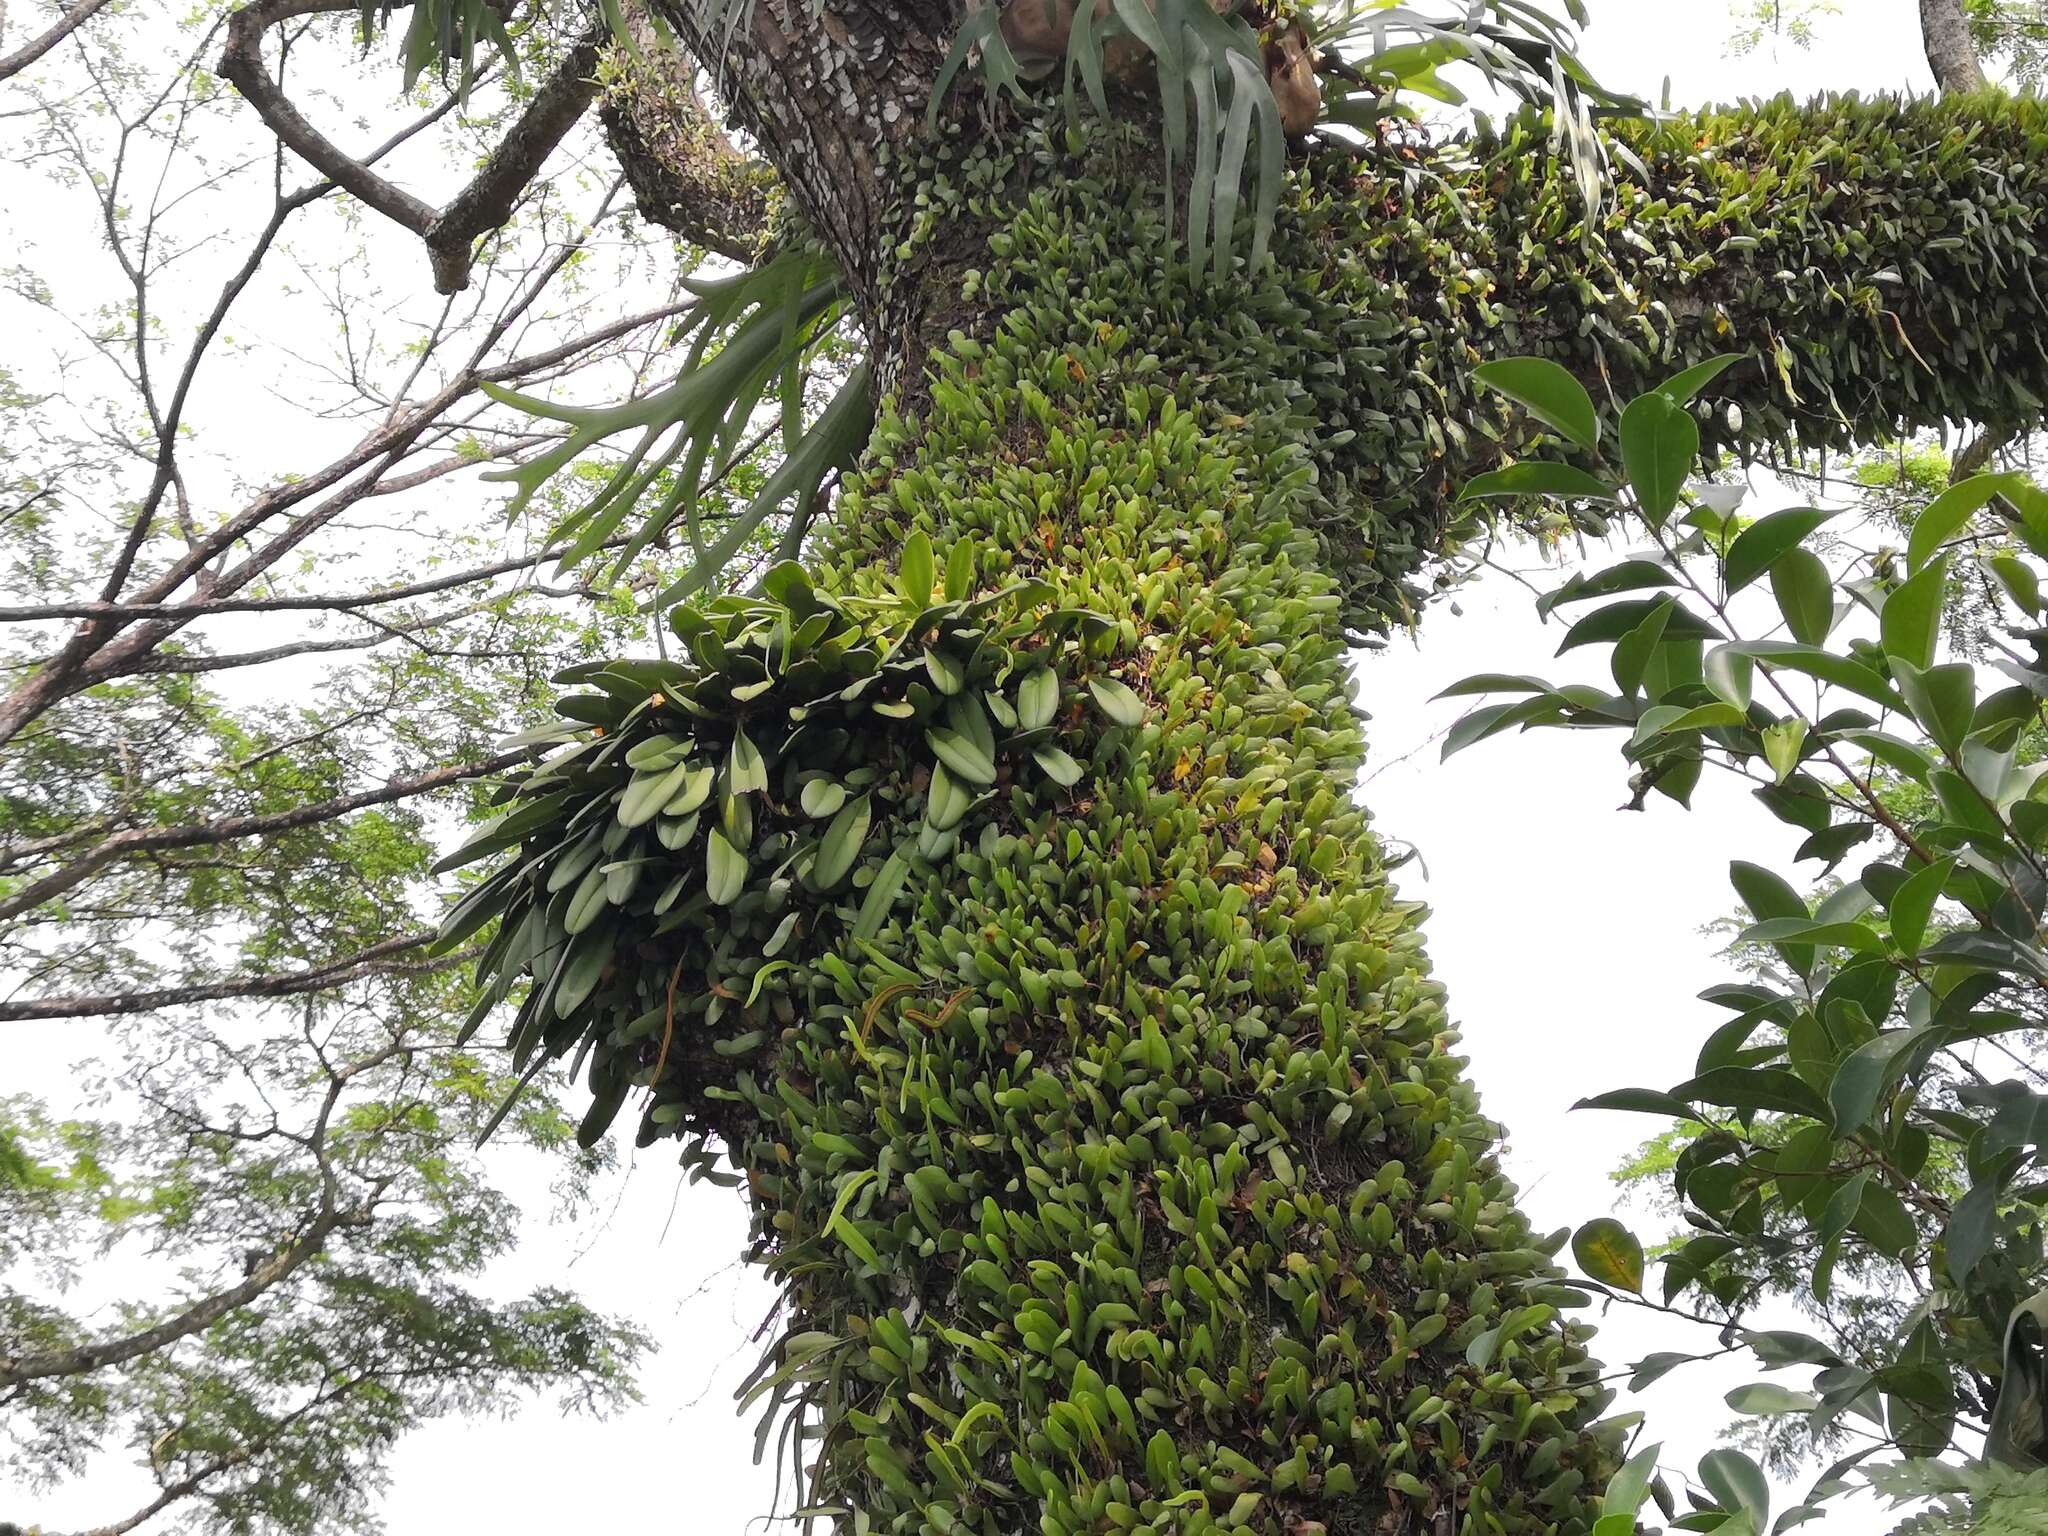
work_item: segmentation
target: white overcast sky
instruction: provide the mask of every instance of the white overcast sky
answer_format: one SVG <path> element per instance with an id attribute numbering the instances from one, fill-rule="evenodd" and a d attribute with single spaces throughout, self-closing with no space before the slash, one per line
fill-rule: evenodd
<path id="1" fill-rule="evenodd" d="M 1423 637 L 1359 659 L 1358 674 L 1375 750 L 1364 795 L 1385 834 L 1417 845 L 1423 859 L 1400 872 L 1402 890 L 1430 902 L 1429 946 L 1450 993 L 1487 1111 L 1511 1129 L 1508 1164 L 1540 1229 L 1573 1224 L 1615 1207 L 1609 1171 L 1657 1122 L 1640 1117 L 1566 1113 L 1576 1097 L 1622 1084 L 1666 1084 L 1684 1076 L 1713 1015 L 1693 994 L 1726 974 L 1700 930 L 1732 906 L 1724 872 L 1731 856 L 1788 863 L 1792 839 L 1735 785 L 1707 781 L 1690 816 L 1660 800 L 1644 815 L 1616 812 L 1625 795 L 1616 739 L 1554 732 L 1489 743 L 1440 766 L 1431 740 L 1459 711 L 1430 696 L 1467 672 L 1545 670 L 1556 639 L 1536 626 L 1525 589 L 1495 578 L 1465 596 L 1462 617 L 1438 611 Z M 600 1307 L 633 1315 L 662 1341 L 643 1378 L 644 1405 L 607 1422 L 562 1418 L 544 1402 L 504 1420 L 441 1422 L 401 1444 L 382 1513 L 393 1536 L 495 1529 L 675 1531 L 737 1536 L 771 1505 L 769 1473 L 751 1464 L 751 1429 L 734 1416 L 731 1391 L 759 1347 L 749 1339 L 773 1302 L 768 1286 L 733 1263 L 746 1227 L 738 1197 L 708 1186 L 678 1191 L 672 1149 L 641 1155 L 599 1218 L 571 1231 L 534 1222 L 518 1260 L 496 1277 L 508 1291 L 565 1282 Z M 1602 81 L 1655 99 L 1667 74 L 1676 105 L 1790 91 L 1929 89 L 1912 0 L 1843 0 L 1810 52 L 1768 44 L 1744 60 L 1727 57 L 1728 0 L 1594 0 L 1586 56 Z M 1750 1377 L 1740 1366 L 1676 1373 L 1643 1401 L 1670 1465 L 1691 1469 L 1726 1419 L 1719 1394 Z M 35 1517 L 57 1530 L 109 1518 L 148 1497 L 147 1479 L 116 1462 L 32 1505 Z M 1595 1347 L 1610 1364 L 1701 1341 L 1619 1316 L 1608 1321 Z M 63 1052 L 8 1042 L 7 1088 L 64 1095 Z M 1868 1507 L 1832 1521 L 1841 1536 L 1879 1530 L 1881 1517 Z M 31 1507 L 0 1485 L 0 1516 Z M 33 227 L 34 209 L 13 208 L 7 216 Z"/>

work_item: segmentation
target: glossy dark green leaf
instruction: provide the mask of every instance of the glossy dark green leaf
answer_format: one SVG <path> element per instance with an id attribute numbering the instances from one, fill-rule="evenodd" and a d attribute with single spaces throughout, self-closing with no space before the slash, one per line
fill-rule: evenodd
<path id="1" fill-rule="evenodd" d="M 1583 617 L 1570 627 L 1558 649 L 1560 655 L 1579 646 L 1606 641 L 1617 641 L 1643 623 L 1659 607 L 1673 601 L 1668 598 L 1620 600 Z M 1666 619 L 1663 634 L 1666 639 L 1690 639 L 1717 640 L 1723 638 L 1712 625 L 1683 607 L 1674 606 Z"/>
<path id="2" fill-rule="evenodd" d="M 2029 483 L 2024 473 L 1978 474 L 1947 488 L 1930 502 L 1915 520 L 1907 544 L 1907 569 L 1910 574 L 1923 570 L 1943 544 L 1997 496 L 2026 487 Z"/>
<path id="3" fill-rule="evenodd" d="M 1883 650 L 1888 657 L 1922 669 L 1932 666 L 1940 631 L 1948 558 L 1942 555 L 1887 596 L 1879 619 Z"/>
<path id="4" fill-rule="evenodd" d="M 871 796 L 864 794 L 842 806 L 823 833 L 812 869 L 812 879 L 819 890 L 828 891 L 835 889 L 851 869 L 863 849 L 872 819 Z"/>
<path id="5" fill-rule="evenodd" d="M 1808 1085 L 1791 1071 L 1770 1067 L 1726 1067 L 1705 1072 L 1672 1089 L 1674 1097 L 1730 1107 L 1744 1111 L 1794 1114 L 1824 1122 L 1830 1118 L 1828 1104 Z"/>
<path id="6" fill-rule="evenodd" d="M 1517 357 L 1482 364 L 1471 372 L 1475 382 L 1495 390 L 1522 404 L 1530 413 L 1582 448 L 1590 450 L 1597 448 L 1598 428 L 1593 402 L 1580 382 L 1556 362 L 1532 357 Z"/>
<path id="7" fill-rule="evenodd" d="M 1620 424 L 1621 457 L 1643 514 L 1653 527 L 1661 526 L 1673 510 L 1699 452 L 1699 430 L 1689 412 L 1666 395 L 1653 393 L 1633 399 L 1623 411 Z"/>
<path id="8" fill-rule="evenodd" d="M 1760 1467 L 1747 1455 L 1731 1449 L 1718 1449 L 1707 1454 L 1699 1464 L 1700 1481 L 1723 1510 L 1747 1513 L 1758 1536 L 1767 1530 L 1770 1501 L 1769 1484 Z"/>
<path id="9" fill-rule="evenodd" d="M 1827 567 L 1818 555 L 1802 548 L 1791 549 L 1778 556 L 1769 567 L 1772 594 L 1795 642 L 1817 646 L 1826 639 L 1833 625 L 1833 587 Z"/>
<path id="10" fill-rule="evenodd" d="M 1656 387 L 1656 392 L 1683 406 L 1731 366 L 1744 360 L 1745 355 L 1732 353 L 1716 355 L 1673 376 Z"/>
<path id="11" fill-rule="evenodd" d="M 1775 563 L 1835 514 L 1812 508 L 1791 508 L 1767 515 L 1742 531 L 1731 546 L 1724 563 L 1724 580 L 1731 596 L 1774 567 Z"/>
<path id="12" fill-rule="evenodd" d="M 1573 466 L 1545 461 L 1528 460 L 1473 477 L 1465 486 L 1458 498 L 1461 502 L 1486 498 L 1542 495 L 1578 499 L 1616 500 L 1619 494 L 1604 482 Z"/>

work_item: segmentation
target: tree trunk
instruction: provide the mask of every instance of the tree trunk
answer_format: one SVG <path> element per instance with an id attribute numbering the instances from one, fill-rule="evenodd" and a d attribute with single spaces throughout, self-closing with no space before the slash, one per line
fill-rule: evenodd
<path id="1" fill-rule="evenodd" d="M 1920 0 L 1920 13 L 1925 54 L 1939 88 L 1944 92 L 1965 92 L 1983 87 L 1986 83 L 1977 50 L 1960 0 Z"/>
<path id="2" fill-rule="evenodd" d="M 834 941 L 821 996 L 765 1047 L 662 1051 L 656 1092 L 676 1121 L 720 1132 L 749 1176 L 759 1254 L 784 1277 L 793 1314 L 770 1378 L 821 1422 L 793 1443 L 838 1531 L 997 1536 L 1243 1531 L 1279 1536 L 1585 1532 L 1617 1438 L 1589 1427 L 1606 1400 L 1550 1258 L 1517 1210 L 1421 947 L 1418 905 L 1399 900 L 1352 790 L 1364 747 L 1345 660 L 1357 632 L 1414 617 L 1418 568 L 1458 536 L 1457 487 L 1527 441 L 1529 430 L 1473 388 L 1469 368 L 1490 353 L 1542 351 L 1620 397 L 1725 348 L 1762 359 L 1728 376 L 1706 427 L 1721 445 L 1838 442 L 1881 425 L 2025 418 L 2048 385 L 2037 284 L 2048 232 L 2043 110 L 2023 104 L 1935 163 L 1953 121 L 1929 107 L 1788 108 L 1640 131 L 1605 231 L 1581 240 L 1582 210 L 1527 124 L 1432 180 L 1399 155 L 1326 151 L 1298 165 L 1266 271 L 1207 286 L 1176 267 L 1147 129 L 1092 129 L 1082 160 L 1070 158 L 1058 112 L 920 136 L 926 98 L 952 18 L 915 0 L 827 7 L 757 0 L 731 43 L 703 11 L 671 13 L 845 267 L 894 398 L 817 554 L 827 588 L 871 591 L 913 530 L 971 549 L 980 587 L 1032 576 L 1111 622 L 1112 665 L 1146 710 L 1136 729 L 1069 712 L 1062 737 L 1088 769 L 1071 791 L 1001 791 L 912 883 L 873 942 Z M 1531 1021 L 1571 1050 L 1568 997 Z M 1853 160 L 1858 145 L 1904 137 L 1924 153 Z M 2000 216 L 1951 225 L 1947 209 L 1976 199 Z M 1826 135 L 1838 159 L 1793 153 Z"/>

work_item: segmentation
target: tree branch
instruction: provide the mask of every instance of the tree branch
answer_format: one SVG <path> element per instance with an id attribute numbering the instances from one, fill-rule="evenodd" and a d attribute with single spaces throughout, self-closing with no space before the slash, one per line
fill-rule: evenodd
<path id="1" fill-rule="evenodd" d="M 0 83 L 5 81 L 33 64 L 103 7 L 108 0 L 80 0 L 48 29 L 14 52 L 0 57 Z"/>
<path id="2" fill-rule="evenodd" d="M 279 139 L 333 182 L 388 218 L 424 237 L 436 218 L 435 209 L 391 183 L 339 149 L 306 119 L 273 79 L 262 58 L 262 37 L 270 27 L 299 16 L 357 10 L 354 0 L 258 0 L 233 14 L 228 23 L 228 40 L 217 71 L 237 87 Z"/>
<path id="3" fill-rule="evenodd" d="M 325 1203 L 298 1239 L 255 1268 L 238 1284 L 211 1294 L 157 1326 L 67 1349 L 8 1359 L 0 1356 L 0 1390 L 34 1380 L 79 1375 L 154 1353 L 203 1330 L 281 1282 L 324 1248 L 327 1238 L 338 1228 L 367 1220 L 370 1208 L 367 1203 L 341 1208 Z"/>
<path id="4" fill-rule="evenodd" d="M 695 63 L 678 45 L 660 38 L 640 2 L 627 0 L 623 12 L 640 53 L 626 59 L 617 83 L 608 88 L 600 113 L 607 140 L 627 177 L 642 215 L 698 246 L 741 264 L 754 263 L 769 232 L 774 173 L 768 166 L 736 152 L 695 89 Z"/>
<path id="5" fill-rule="evenodd" d="M 425 233 L 436 289 L 444 295 L 467 288 L 474 241 L 509 220 L 518 197 L 536 178 L 544 161 L 588 108 L 598 92 L 594 76 L 602 32 L 595 27 L 581 36 L 530 100 L 519 119 L 492 152 L 470 183 L 433 219 Z"/>
<path id="6" fill-rule="evenodd" d="M 472 948 L 421 961 L 392 963 L 391 957 L 422 949 L 436 939 L 436 930 L 424 930 L 382 942 L 329 966 L 231 981 L 130 993 L 86 994 L 0 1003 L 0 1022 L 141 1014 L 199 1002 L 283 997 L 330 989 L 372 974 L 428 975 L 473 960 L 479 950 Z"/>
<path id="7" fill-rule="evenodd" d="M 465 188 L 440 212 L 371 170 L 367 164 L 348 155 L 311 124 L 276 82 L 262 59 L 262 37 L 271 27 L 298 16 L 357 11 L 356 0 L 258 0 L 232 15 L 219 72 L 239 89 L 273 133 L 298 155 L 360 201 L 426 241 L 437 291 L 448 295 L 467 289 L 475 238 L 502 225 L 547 158 L 596 97 L 594 73 L 602 32 L 595 27 L 581 36 L 531 98 L 515 124 Z"/>
<path id="8" fill-rule="evenodd" d="M 116 859 L 141 853 L 220 844 L 255 836 L 263 836 L 327 822 L 368 807 L 391 803 L 457 783 L 493 775 L 533 755 L 523 748 L 477 763 L 456 765 L 388 782 L 379 788 L 265 815 L 240 816 L 193 824 L 132 829 L 109 836 L 80 857 L 33 882 L 0 903 L 0 919 L 11 918 L 64 894 Z M 33 850 L 23 850 L 16 858 L 28 856 Z"/>

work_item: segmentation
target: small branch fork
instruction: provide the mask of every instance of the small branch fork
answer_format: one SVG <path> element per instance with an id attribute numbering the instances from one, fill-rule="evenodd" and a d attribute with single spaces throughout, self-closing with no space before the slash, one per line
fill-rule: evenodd
<path id="1" fill-rule="evenodd" d="M 595 70 L 604 32 L 600 24 L 585 31 L 531 98 L 521 116 L 471 180 L 444 209 L 437 210 L 341 150 L 303 115 L 268 70 L 261 55 L 264 33 L 284 21 L 307 15 L 356 12 L 356 0 L 257 0 L 231 16 L 219 73 L 236 86 L 277 138 L 332 181 L 387 218 L 422 237 L 427 247 L 437 292 L 450 295 L 468 288 L 474 241 L 507 222 L 520 194 L 533 182 L 545 160 L 597 97 Z"/>

